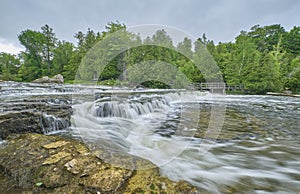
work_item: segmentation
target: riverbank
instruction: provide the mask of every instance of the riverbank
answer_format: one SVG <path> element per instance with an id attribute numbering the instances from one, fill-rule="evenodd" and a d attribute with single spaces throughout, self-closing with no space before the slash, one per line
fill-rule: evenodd
<path id="1" fill-rule="evenodd" d="M 132 165 L 131 169 L 115 166 L 105 162 L 100 158 L 104 155 L 108 157 L 113 155 L 105 153 L 105 150 L 99 150 L 93 153 L 81 143 L 75 140 L 69 140 L 56 136 L 50 136 L 35 134 L 11 135 L 0 150 L 0 193 L 192 193 L 198 193 L 196 188 L 183 181 L 176 182 L 172 181 L 167 178 L 160 175 L 158 167 L 146 160 L 137 157 L 115 158 L 115 160 L 119 160 Z M 141 166 L 144 170 L 135 170 Z"/>

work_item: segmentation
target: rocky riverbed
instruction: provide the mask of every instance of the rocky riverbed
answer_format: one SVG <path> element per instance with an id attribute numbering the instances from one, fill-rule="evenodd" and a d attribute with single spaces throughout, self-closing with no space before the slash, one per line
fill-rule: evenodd
<path id="1" fill-rule="evenodd" d="M 282 96 L 211 95 L 192 91 L 139 91 L 116 88 L 106 88 L 102 86 L 90 86 L 7 82 L 0 85 L 0 193 L 146 193 L 296 193 L 300 191 L 299 145 L 300 107 L 299 99 Z M 213 130 L 221 123 L 223 130 Z M 219 114 L 224 106 L 227 106 L 221 117 Z"/>
<path id="2" fill-rule="evenodd" d="M 127 169 L 119 167 L 113 166 L 101 160 L 101 156 L 91 152 L 80 142 L 73 140 L 69 140 L 56 136 L 49 136 L 29 133 L 27 134 L 10 136 L 6 142 L 0 147 L 0 193 L 198 193 L 196 188 L 183 181 L 175 182 L 161 176 L 157 167 L 148 161 L 140 158 L 135 158 L 135 162 L 131 161 L 136 166 L 147 166 L 148 168 L 144 170 Z M 129 156 L 128 160 L 133 160 Z"/>
<path id="3" fill-rule="evenodd" d="M 76 140 L 65 137 L 50 135 L 45 135 L 55 131 L 70 130 L 72 111 L 73 113 L 71 96 L 80 93 L 83 95 L 87 88 L 53 84 L 40 84 L 7 82 L 1 84 L 0 121 L 0 156 L 0 193 L 198 193 L 197 189 L 186 182 L 182 181 L 176 182 L 160 175 L 158 167 L 152 163 L 142 158 L 129 156 L 114 156 L 105 150 L 95 149 L 91 152 L 80 140 Z M 118 164 L 123 162 L 130 164 L 131 168 L 126 168 L 122 166 L 115 166 L 102 160 L 103 157 L 110 160 L 118 160 Z"/>
<path id="4" fill-rule="evenodd" d="M 27 83 L 5 82 L 0 83 L 0 139 L 4 139 L 12 133 L 24 133 L 31 132 L 43 134 L 52 131 L 66 129 L 71 125 L 70 119 L 72 112 L 71 101 L 71 97 L 73 89 L 71 86 L 67 86 L 56 84 L 41 84 Z"/>

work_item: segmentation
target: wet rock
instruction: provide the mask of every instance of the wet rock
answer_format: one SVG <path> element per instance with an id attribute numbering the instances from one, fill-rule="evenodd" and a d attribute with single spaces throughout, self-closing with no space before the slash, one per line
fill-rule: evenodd
<path id="1" fill-rule="evenodd" d="M 70 153 L 66 152 L 60 152 L 58 153 L 54 155 L 53 155 L 45 160 L 42 164 L 42 165 L 53 164 L 57 163 L 58 162 L 64 158 L 70 156 Z"/>
<path id="2" fill-rule="evenodd" d="M 50 99 L 54 97 L 48 97 L 44 96 L 44 97 L 25 99 L 12 100 L 8 100 L 4 102 L 0 102 L 0 138 L 4 139 L 8 136 L 13 133 L 26 133 L 30 132 L 39 133 L 45 133 L 49 132 L 68 128 L 70 125 L 70 119 L 72 111 L 71 105 L 66 103 L 65 104 L 59 103 L 64 101 L 66 97 L 56 97 L 56 99 L 62 99 L 57 104 L 53 103 Z"/>
<path id="3" fill-rule="evenodd" d="M 58 148 L 63 146 L 69 143 L 70 142 L 62 141 L 56 141 L 58 142 L 49 143 L 51 144 L 44 145 L 41 147 L 48 149 Z"/>
<path id="4" fill-rule="evenodd" d="M 64 79 L 62 75 L 60 74 L 56 74 L 58 75 L 53 76 L 52 81 L 53 79 L 55 83 L 63 84 L 64 83 Z"/>
<path id="5" fill-rule="evenodd" d="M 79 180 L 79 184 L 88 189 L 92 190 L 96 190 L 102 193 L 102 192 L 107 193 L 107 192 L 114 193 L 118 191 L 132 174 L 132 171 L 125 169 L 116 168 L 108 166 L 104 169 L 94 173 L 92 175 L 84 177 Z"/>
<path id="6" fill-rule="evenodd" d="M 36 83 L 51 83 L 50 78 L 48 76 L 44 76 L 41 78 L 39 78 L 31 82 Z"/>
<path id="7" fill-rule="evenodd" d="M 67 169 L 68 171 L 74 174 L 78 174 L 80 171 L 81 170 L 77 167 L 79 167 L 78 162 L 76 159 L 72 159 L 72 160 L 68 162 L 64 165 Z M 83 176 L 87 174 L 82 174 Z"/>
<path id="8" fill-rule="evenodd" d="M 55 83 L 62 84 L 64 83 L 64 79 L 62 75 L 60 74 L 58 74 L 56 75 L 51 78 L 47 77 L 49 76 L 44 76 L 41 78 L 34 80 L 33 83 Z"/>
<path id="9" fill-rule="evenodd" d="M 90 151 L 85 145 L 80 142 L 73 140 L 66 140 L 56 136 L 48 136 L 36 134 L 24 134 L 20 135 L 10 136 L 5 147 L 0 149 L 0 193 L 20 193 L 24 192 L 33 193 L 198 193 L 196 188 L 183 181 L 175 182 L 163 177 L 159 173 L 159 169 L 152 164 L 152 168 L 147 168 L 143 170 L 129 169 L 115 166 L 100 159 L 95 153 Z M 136 166 L 149 165 L 149 161 L 140 158 L 135 164 Z M 103 153 L 106 151 L 99 151 L 98 153 Z"/>
<path id="10" fill-rule="evenodd" d="M 28 132 L 43 133 L 43 128 L 40 119 L 43 116 L 39 113 L 30 112 L 24 111 L 20 111 L 22 112 L 12 112 L 4 113 L 0 114 L 0 138 L 4 139 L 5 138 L 12 133 L 23 133 Z"/>

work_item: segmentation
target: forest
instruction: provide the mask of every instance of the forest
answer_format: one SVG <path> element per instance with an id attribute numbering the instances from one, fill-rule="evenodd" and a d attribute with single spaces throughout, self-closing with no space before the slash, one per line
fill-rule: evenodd
<path id="1" fill-rule="evenodd" d="M 80 31 L 75 34 L 76 44 L 58 39 L 54 31 L 49 25 L 45 25 L 38 31 L 28 29 L 23 31 L 18 34 L 19 43 L 24 46 L 25 50 L 16 55 L 9 54 L 4 52 L 0 53 L 0 80 L 8 80 L 24 82 L 29 82 L 43 76 L 53 76 L 57 74 L 62 74 L 66 83 L 72 83 L 76 76 L 80 76 L 84 78 L 86 74 L 76 75 L 82 60 L 94 45 L 108 36 L 118 31 L 122 31 L 121 39 L 128 44 L 131 48 L 116 56 L 105 68 L 97 80 L 103 84 L 111 84 L 121 81 L 126 81 L 126 76 L 122 75 L 125 70 L 135 64 L 145 61 L 163 61 L 174 66 L 181 72 L 185 74 L 189 81 L 198 83 L 206 81 L 200 70 L 194 64 L 203 62 L 206 58 L 200 56 L 203 51 L 203 46 L 211 55 L 219 68 L 218 75 L 211 75 L 210 80 L 212 80 L 220 74 L 227 85 L 241 85 L 247 93 L 263 94 L 267 92 L 281 92 L 288 89 L 294 93 L 300 93 L 300 27 L 296 26 L 288 31 L 279 24 L 275 24 L 267 26 L 256 25 L 252 27 L 247 31 L 242 30 L 233 42 L 224 42 L 215 43 L 207 38 L 205 34 L 194 42 L 190 38 L 185 38 L 176 45 L 164 29 L 158 30 L 153 36 L 142 39 L 139 35 L 128 31 L 126 25 L 118 22 L 110 22 L 105 26 L 105 30 L 101 32 L 96 32 L 90 28 L 85 32 Z M 145 82 L 143 86 L 155 88 L 169 87 L 161 83 L 154 81 Z M 156 42 L 166 46 L 156 47 L 150 45 Z"/>

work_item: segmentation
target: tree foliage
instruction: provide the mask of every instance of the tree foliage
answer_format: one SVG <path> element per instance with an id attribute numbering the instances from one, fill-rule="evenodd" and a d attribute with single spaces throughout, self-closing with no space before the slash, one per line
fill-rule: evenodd
<path id="1" fill-rule="evenodd" d="M 20 61 L 18 57 L 17 56 L 2 52 L 0 54 L 0 79 L 5 80 L 17 80 L 18 66 L 20 65 Z"/>
<path id="2" fill-rule="evenodd" d="M 26 49 L 17 56 L 6 53 L 0 53 L 0 80 L 31 81 L 42 76 L 51 76 L 61 73 L 68 82 L 77 78 L 90 81 L 119 80 L 125 83 L 131 79 L 136 80 L 130 73 L 129 69 L 134 72 L 138 72 L 142 75 L 148 72 L 149 77 L 159 76 L 159 80 L 144 80 L 142 84 L 147 87 L 161 87 L 166 88 L 180 85 L 178 80 L 185 79 L 190 82 L 216 81 L 222 79 L 229 85 L 238 85 L 243 86 L 246 92 L 257 93 L 265 93 L 269 91 L 282 91 L 287 89 L 300 93 L 300 26 L 295 26 L 289 31 L 285 30 L 280 24 L 265 26 L 255 25 L 248 31 L 241 31 L 233 42 L 218 43 L 217 45 L 204 34 L 194 42 L 186 37 L 175 46 L 172 39 L 164 29 L 160 29 L 154 34 L 144 39 L 139 35 L 128 31 L 126 25 L 117 21 L 108 23 L 103 32 L 96 32 L 89 28 L 84 32 L 78 31 L 73 37 L 78 41 L 75 45 L 67 41 L 59 40 L 51 27 L 46 24 L 39 31 L 27 29 L 21 32 L 18 36 L 20 42 Z M 145 68 L 155 67 L 165 71 L 164 67 L 159 67 L 167 64 L 170 69 L 175 68 L 179 72 L 171 71 L 167 73 L 156 72 Z M 162 80 L 172 77 L 170 72 L 175 74 L 174 81 L 163 84 Z M 137 71 L 136 66 L 138 64 L 139 69 L 144 71 Z"/>

